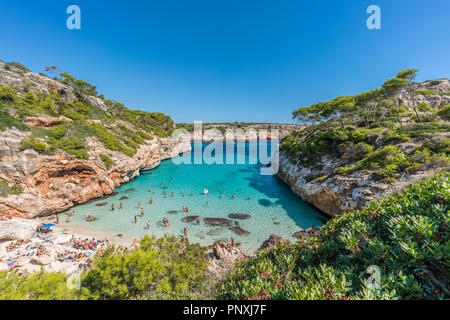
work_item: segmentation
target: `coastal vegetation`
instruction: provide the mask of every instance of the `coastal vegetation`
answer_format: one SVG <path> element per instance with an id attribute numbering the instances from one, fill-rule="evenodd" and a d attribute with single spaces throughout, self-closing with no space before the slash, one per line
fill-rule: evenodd
<path id="1" fill-rule="evenodd" d="M 224 282 L 218 292 L 219 298 L 232 299 L 327 299 L 448 299 L 450 295 L 447 284 L 450 252 L 448 247 L 450 210 L 449 174 L 444 174 L 430 180 L 410 187 L 407 191 L 373 203 L 365 208 L 331 220 L 321 228 L 321 236 L 308 238 L 295 243 L 285 243 L 258 253 L 256 257 L 241 262 Z"/>
<path id="2" fill-rule="evenodd" d="M 299 163 L 306 166 L 312 166 L 325 155 L 345 160 L 343 166 L 334 171 L 335 175 L 345 175 L 358 170 L 365 170 L 371 172 L 374 179 L 395 180 L 405 173 L 412 173 L 429 168 L 442 168 L 447 166 L 449 162 L 450 140 L 447 134 L 450 130 L 448 119 L 448 105 L 440 109 L 432 109 L 426 102 L 416 103 L 417 92 L 411 93 L 412 82 L 418 70 L 410 69 L 398 73 L 396 78 L 388 79 L 381 88 L 352 96 L 339 97 L 327 102 L 321 102 L 308 107 L 299 108 L 293 112 L 293 117 L 307 126 L 303 130 L 294 131 L 281 143 L 280 148 L 290 159 L 292 163 Z M 401 105 L 399 94 L 403 89 L 407 98 L 412 100 L 412 106 Z"/>
<path id="3" fill-rule="evenodd" d="M 447 281 L 450 252 L 448 247 L 450 210 L 449 173 L 444 173 L 429 180 L 409 187 L 406 191 L 375 202 L 365 208 L 331 220 L 322 227 L 319 235 L 305 238 L 293 243 L 287 242 L 259 251 L 256 256 L 239 261 L 229 276 L 221 282 L 216 283 L 206 271 L 208 258 L 205 248 L 176 237 L 152 238 L 147 236 L 140 240 L 140 246 L 131 250 L 112 247 L 94 260 L 92 269 L 81 275 L 81 287 L 67 286 L 69 276 L 57 273 L 19 274 L 12 272 L 0 272 L 0 299 L 242 299 L 246 300 L 279 299 L 446 299 L 450 297 Z"/>

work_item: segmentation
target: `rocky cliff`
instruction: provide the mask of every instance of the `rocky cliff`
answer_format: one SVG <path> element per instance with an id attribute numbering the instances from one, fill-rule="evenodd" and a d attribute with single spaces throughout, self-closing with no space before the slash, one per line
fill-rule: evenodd
<path id="1" fill-rule="evenodd" d="M 274 158 L 273 163 L 278 162 L 279 168 L 277 176 L 291 187 L 292 191 L 306 201 L 330 216 L 338 216 L 369 205 L 374 200 L 381 199 L 391 194 L 401 191 L 408 185 L 428 178 L 440 171 L 448 168 L 450 147 L 449 119 L 435 115 L 450 103 L 450 79 L 440 79 L 417 84 L 415 98 L 417 104 L 426 103 L 430 109 L 420 111 L 422 118 L 429 116 L 427 120 L 421 123 L 416 121 L 411 98 L 404 89 L 397 94 L 401 105 L 410 109 L 401 115 L 402 123 L 398 123 L 395 113 L 389 118 L 384 114 L 382 121 L 374 121 L 372 127 L 359 127 L 349 124 L 345 128 L 345 118 L 337 123 L 326 122 L 313 130 L 299 130 L 282 142 L 278 160 Z"/>
<path id="2" fill-rule="evenodd" d="M 161 137 L 149 131 L 143 133 L 142 129 L 129 122 L 114 118 L 115 111 L 100 98 L 89 95 L 82 95 L 71 87 L 53 79 L 24 70 L 8 67 L 0 61 L 0 83 L 3 89 L 13 88 L 13 97 L 3 90 L 2 99 L 0 127 L 7 126 L 0 133 L 0 216 L 10 216 L 26 218 L 47 215 L 63 211 L 75 205 L 112 194 L 117 186 L 127 182 L 139 175 L 142 170 L 152 169 L 162 161 L 190 149 L 189 139 L 177 139 L 169 137 Z M 138 144 L 119 136 L 115 141 L 122 143 L 128 142 L 134 149 L 127 148 L 128 154 L 116 149 L 114 143 L 107 148 L 95 135 L 78 136 L 73 133 L 66 141 L 83 140 L 82 148 L 88 153 L 79 158 L 60 149 L 57 144 L 59 137 L 53 140 L 57 147 L 45 152 L 36 147 L 24 147 L 23 141 L 36 132 L 41 132 L 43 137 L 34 139 L 43 146 L 50 145 L 48 135 L 56 128 L 65 132 L 75 132 L 80 123 L 63 115 L 55 116 L 36 113 L 34 105 L 25 105 L 23 97 L 31 93 L 31 98 L 56 96 L 59 100 L 49 102 L 65 106 L 71 102 L 82 101 L 84 106 L 93 110 L 109 122 L 102 119 L 89 119 L 85 112 L 83 124 L 96 124 L 101 128 L 100 137 L 111 137 L 118 132 L 118 127 L 122 126 L 122 133 L 141 133 L 146 139 L 137 137 Z M 109 162 L 108 166 L 99 155 L 106 156 Z M 5 123 L 11 119 L 16 122 L 11 125 Z M 16 128 L 22 123 L 26 128 Z M 28 115 L 19 115 L 25 111 Z"/>

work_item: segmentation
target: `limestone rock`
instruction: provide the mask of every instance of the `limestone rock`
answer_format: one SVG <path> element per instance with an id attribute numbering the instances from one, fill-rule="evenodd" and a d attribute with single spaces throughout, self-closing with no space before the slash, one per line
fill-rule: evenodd
<path id="1" fill-rule="evenodd" d="M 27 239 L 31 238 L 34 234 L 37 228 L 38 224 L 35 220 L 23 219 L 8 219 L 6 220 L 0 220 L 0 240 L 16 240 Z"/>
<path id="2" fill-rule="evenodd" d="M 261 246 L 258 250 L 262 250 L 268 248 L 270 248 L 280 243 L 287 243 L 288 241 L 279 236 L 275 234 L 271 234 L 273 235 L 270 235 L 269 239 L 265 240 Z"/>

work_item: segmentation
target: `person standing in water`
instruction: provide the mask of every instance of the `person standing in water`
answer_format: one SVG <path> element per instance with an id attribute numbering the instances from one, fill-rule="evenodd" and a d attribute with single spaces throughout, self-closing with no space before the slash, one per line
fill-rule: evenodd
<path id="1" fill-rule="evenodd" d="M 138 202 L 137 208 L 140 208 L 141 206 L 140 202 Z"/>
<path id="2" fill-rule="evenodd" d="M 144 215 L 144 210 L 142 207 L 141 212 L 141 217 L 145 216 Z"/>
<path id="3" fill-rule="evenodd" d="M 56 224 L 59 224 L 59 214 L 57 214 L 56 217 Z"/>
<path id="4" fill-rule="evenodd" d="M 188 231 L 187 228 L 184 228 L 183 232 L 185 237 L 189 236 L 188 235 Z"/>
<path id="5" fill-rule="evenodd" d="M 147 225 L 147 230 L 150 230 L 151 224 L 150 220 L 148 220 Z"/>
<path id="6" fill-rule="evenodd" d="M 114 204 L 111 204 L 111 210 L 114 211 Z"/>
<path id="7" fill-rule="evenodd" d="M 185 210 L 185 205 L 182 206 L 182 211 L 185 212 L 186 208 Z"/>
<path id="8" fill-rule="evenodd" d="M 189 210 L 188 206 L 186 206 L 186 207 L 186 211 L 188 214 Z"/>
<path id="9" fill-rule="evenodd" d="M 123 209 L 123 205 L 122 202 L 120 202 L 119 207 L 121 209 Z"/>
<path id="10" fill-rule="evenodd" d="M 200 217 L 198 216 L 197 215 L 196 220 L 196 221 L 199 226 L 200 222 Z"/>
<path id="11" fill-rule="evenodd" d="M 151 197 L 149 201 L 151 205 L 152 203 L 153 205 L 153 201 Z"/>
<path id="12" fill-rule="evenodd" d="M 209 205 L 208 201 L 206 201 L 206 207 L 210 206 Z"/>
<path id="13" fill-rule="evenodd" d="M 135 224 L 137 224 L 137 218 L 136 214 L 134 218 Z"/>

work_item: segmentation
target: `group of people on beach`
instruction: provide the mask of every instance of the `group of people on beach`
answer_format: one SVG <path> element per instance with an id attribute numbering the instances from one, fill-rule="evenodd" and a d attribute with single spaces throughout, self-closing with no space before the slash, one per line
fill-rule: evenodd
<path id="1" fill-rule="evenodd" d="M 79 238 L 75 238 L 75 236 L 72 236 L 71 241 L 72 246 L 77 249 L 80 250 L 94 250 L 100 245 L 104 243 L 108 243 L 108 241 L 106 238 L 103 240 L 97 240 L 93 238 L 90 240 L 87 238 L 83 239 Z"/>

